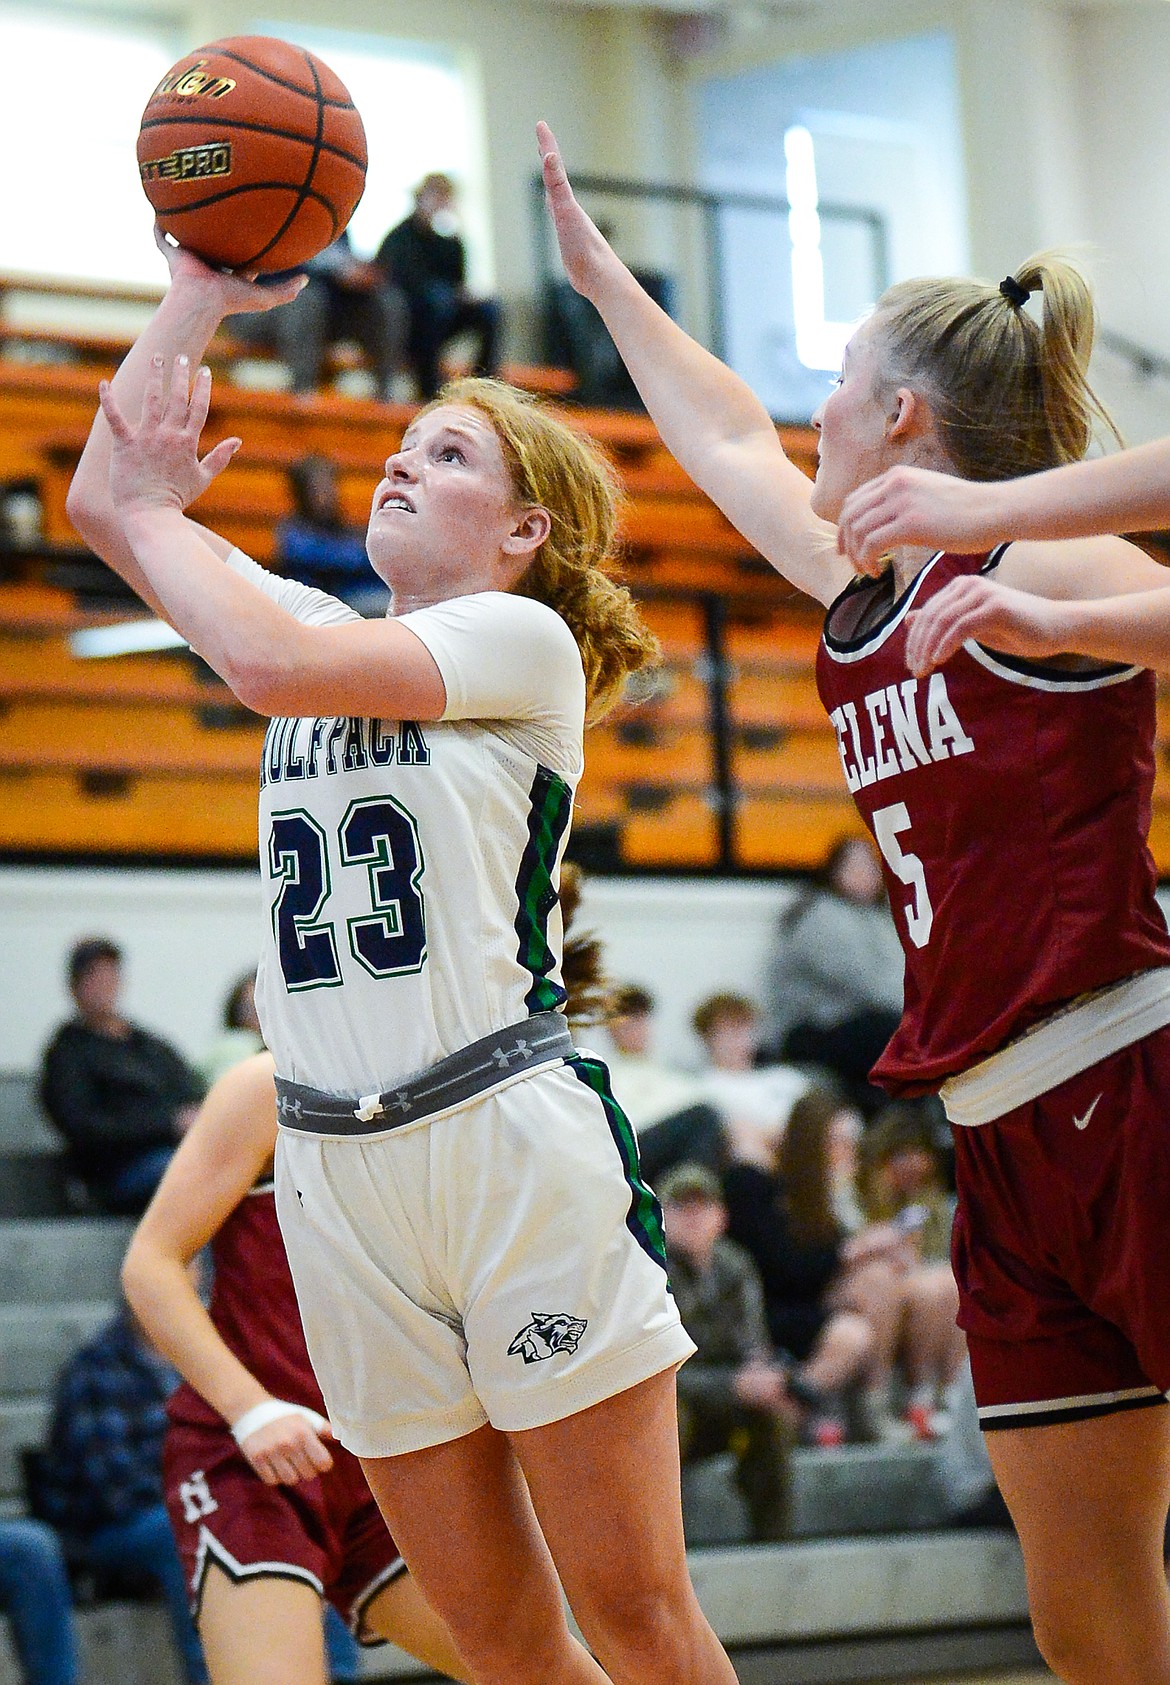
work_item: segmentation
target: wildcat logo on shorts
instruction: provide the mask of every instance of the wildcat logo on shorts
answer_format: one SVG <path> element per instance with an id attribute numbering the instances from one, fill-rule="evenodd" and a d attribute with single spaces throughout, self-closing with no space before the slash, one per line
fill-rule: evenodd
<path id="1" fill-rule="evenodd" d="M 508 1350 L 508 1355 L 520 1355 L 527 1365 L 564 1353 L 575 1352 L 587 1326 L 587 1320 L 573 1317 L 565 1313 L 532 1313 L 532 1321 L 513 1338 Z"/>

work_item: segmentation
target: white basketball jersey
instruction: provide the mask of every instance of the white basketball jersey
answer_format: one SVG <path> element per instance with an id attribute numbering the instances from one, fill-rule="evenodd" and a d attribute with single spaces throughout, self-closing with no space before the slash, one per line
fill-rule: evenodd
<path id="1" fill-rule="evenodd" d="M 581 765 L 586 686 L 579 651 L 565 623 L 549 607 L 495 591 L 458 598 L 400 617 L 428 648 L 445 682 L 448 706 L 441 722 L 358 719 L 272 719 L 264 745 L 259 814 L 260 867 L 266 907 L 256 998 L 262 1029 L 281 1075 L 332 1093 L 361 1095 L 387 1090 L 441 1057 L 535 1011 L 555 1009 L 565 1000 L 560 971 L 562 929 L 556 887 Z M 230 562 L 303 623 L 326 625 L 358 618 L 324 593 L 275 577 L 236 551 Z"/>

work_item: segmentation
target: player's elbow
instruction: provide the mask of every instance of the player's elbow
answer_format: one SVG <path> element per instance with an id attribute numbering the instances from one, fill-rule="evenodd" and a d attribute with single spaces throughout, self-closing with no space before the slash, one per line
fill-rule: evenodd
<path id="1" fill-rule="evenodd" d="M 299 692 L 303 687 L 303 674 L 298 674 L 296 662 L 290 655 L 277 649 L 259 649 L 252 647 L 228 653 L 222 661 L 214 664 L 233 693 L 244 706 L 263 716 L 274 717 L 298 713 Z"/>
<path id="2" fill-rule="evenodd" d="M 113 514 L 109 499 L 83 472 L 79 472 L 71 482 L 66 498 L 66 514 L 72 526 L 88 547 L 104 559 L 113 553 L 124 541 L 121 531 Z"/>

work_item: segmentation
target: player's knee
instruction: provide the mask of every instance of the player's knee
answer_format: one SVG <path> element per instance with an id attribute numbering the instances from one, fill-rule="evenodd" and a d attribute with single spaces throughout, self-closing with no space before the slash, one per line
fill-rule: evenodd
<path id="1" fill-rule="evenodd" d="M 521 1594 L 492 1602 L 477 1602 L 475 1606 L 448 1611 L 448 1622 L 457 1650 L 475 1678 L 509 1685 L 513 1681 L 559 1677 L 571 1639 L 559 1605 L 551 1611 L 542 1599 L 527 1599 Z"/>
<path id="2" fill-rule="evenodd" d="M 596 1588 L 590 1607 L 573 1609 L 584 1633 L 603 1666 L 620 1662 L 622 1671 L 638 1677 L 688 1678 L 687 1660 L 693 1647 L 693 1618 L 699 1615 L 688 1585 L 677 1585 L 672 1581 L 628 1575 Z"/>

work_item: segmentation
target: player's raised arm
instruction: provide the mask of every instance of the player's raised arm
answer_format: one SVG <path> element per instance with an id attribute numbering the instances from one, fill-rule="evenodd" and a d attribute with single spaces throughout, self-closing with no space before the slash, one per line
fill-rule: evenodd
<path id="1" fill-rule="evenodd" d="M 1006 539 L 1062 539 L 1129 531 L 1151 531 L 1170 526 L 1170 439 L 1161 439 L 1134 449 L 1009 480 L 975 483 L 929 470 L 899 465 L 854 491 L 844 502 L 839 529 L 839 548 L 861 567 L 871 565 L 884 553 L 899 544 L 930 544 L 958 553 L 974 553 Z"/>
<path id="2" fill-rule="evenodd" d="M 133 1238 L 123 1266 L 123 1286 L 129 1303 L 150 1337 L 194 1389 L 236 1430 L 241 1451 L 267 1484 L 310 1478 L 330 1468 L 332 1459 L 309 1415 L 300 1406 L 290 1405 L 282 1412 L 271 1407 L 279 1404 L 228 1347 L 199 1298 L 189 1272 L 190 1263 L 219 1230 L 271 1161 L 277 1132 L 271 1057 L 262 1053 L 231 1069 L 216 1083 L 179 1148 Z"/>
<path id="3" fill-rule="evenodd" d="M 754 546 L 786 577 L 824 603 L 832 601 L 853 574 L 837 557 L 834 527 L 811 512 L 811 481 L 785 456 L 770 416 L 745 382 L 693 340 L 650 299 L 575 199 L 551 129 L 541 122 L 537 129 L 547 197 L 568 279 L 599 311 L 666 445 L 692 477 Z"/>
<path id="4" fill-rule="evenodd" d="M 212 270 L 193 255 L 156 236 L 171 270 L 171 285 L 152 318 L 116 372 L 110 387 L 122 414 L 133 424 L 139 420 L 143 397 L 155 356 L 162 356 L 168 366 L 180 354 L 187 356 L 190 368 L 197 368 L 216 329 L 228 315 L 270 308 L 293 299 L 304 282 L 299 276 L 266 286 Z M 166 617 L 166 611 L 136 559 L 112 503 L 109 483 L 112 438 L 107 420 L 99 408 L 69 491 L 66 512 L 82 539 L 156 611 Z M 218 555 L 226 555 L 231 546 L 215 535 L 206 535 Z"/>

